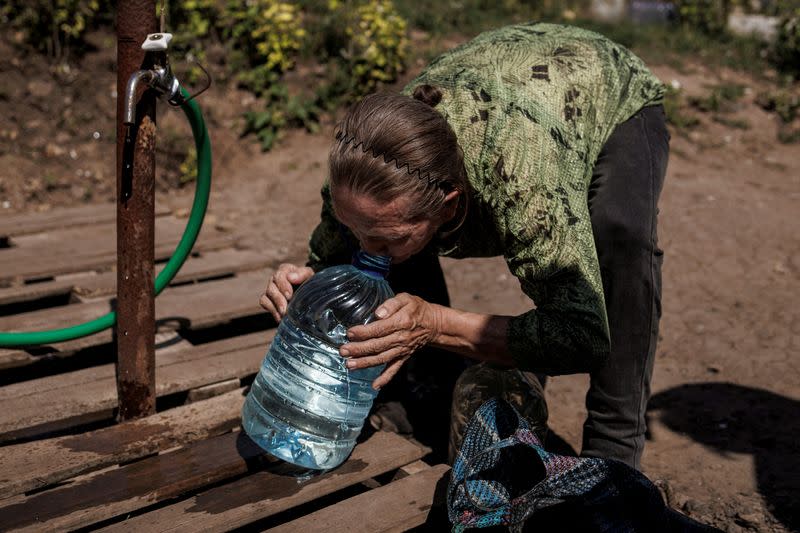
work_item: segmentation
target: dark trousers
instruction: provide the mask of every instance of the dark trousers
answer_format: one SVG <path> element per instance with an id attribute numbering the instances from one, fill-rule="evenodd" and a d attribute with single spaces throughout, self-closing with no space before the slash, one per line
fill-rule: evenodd
<path id="1" fill-rule="evenodd" d="M 666 173 L 669 149 L 669 138 L 662 106 L 646 107 L 616 129 L 603 148 L 595 166 L 588 197 L 590 214 L 601 273 L 611 337 L 610 357 L 606 366 L 591 374 L 591 383 L 586 398 L 588 416 L 584 426 L 582 455 L 617 459 L 638 469 L 644 445 L 646 428 L 645 412 L 650 390 L 661 309 L 661 269 L 663 253 L 657 246 L 657 206 Z"/>
<path id="2" fill-rule="evenodd" d="M 611 351 L 608 363 L 592 375 L 586 401 L 588 416 L 585 423 L 582 455 L 617 459 L 638 469 L 645 439 L 645 411 L 649 395 L 661 308 L 661 265 L 663 253 L 657 246 L 657 205 L 666 172 L 669 139 L 662 106 L 653 106 L 644 109 L 616 128 L 599 155 L 589 189 L 588 202 L 600 267 L 611 334 Z M 454 355 L 433 350 L 412 357 L 384 394 L 404 402 L 407 406 L 416 437 L 443 454 L 441 446 L 447 439 L 447 418 L 454 382 L 465 365 Z M 449 300 L 438 258 L 431 254 L 423 254 L 393 268 L 389 280 L 396 292 L 410 292 L 432 302 L 448 305 Z"/>

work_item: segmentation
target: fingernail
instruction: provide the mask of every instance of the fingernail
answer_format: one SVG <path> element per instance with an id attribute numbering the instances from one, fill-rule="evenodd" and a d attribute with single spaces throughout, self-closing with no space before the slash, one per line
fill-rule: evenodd
<path id="1" fill-rule="evenodd" d="M 387 310 L 384 308 L 379 308 L 375 313 L 378 318 L 385 318 L 387 315 Z"/>
<path id="2" fill-rule="evenodd" d="M 287 290 L 287 292 L 284 292 L 284 296 L 288 299 L 291 298 L 291 292 L 290 294 Z"/>
<path id="3" fill-rule="evenodd" d="M 348 350 L 344 348 L 340 348 L 340 355 L 344 357 L 349 356 L 350 354 L 349 350 Z"/>
<path id="4" fill-rule="evenodd" d="M 355 368 L 356 363 L 352 360 L 348 360 L 345 364 L 348 369 L 352 369 Z"/>

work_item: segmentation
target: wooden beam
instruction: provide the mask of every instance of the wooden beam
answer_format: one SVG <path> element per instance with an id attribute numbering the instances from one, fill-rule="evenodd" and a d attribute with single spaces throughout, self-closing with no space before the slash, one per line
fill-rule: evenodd
<path id="1" fill-rule="evenodd" d="M 104 204 L 91 204 L 74 207 L 55 208 L 49 211 L 36 213 L 27 213 L 12 215 L 4 215 L 0 237 L 12 237 L 69 227 L 86 226 L 107 223 L 114 223 L 116 216 L 116 208 L 114 202 Z M 171 213 L 167 206 L 156 204 L 155 213 L 157 217 L 165 216 Z"/>
<path id="2" fill-rule="evenodd" d="M 71 227 L 10 239 L 11 248 L 0 249 L 0 261 L 3 265 L 3 269 L 0 273 L 0 282 L 7 282 L 15 280 L 33 280 L 56 276 L 62 274 L 109 268 L 116 263 L 116 233 L 114 224 L 99 224 L 77 228 Z M 164 260 L 171 256 L 185 229 L 186 221 L 171 217 L 161 217 L 156 219 L 155 237 L 155 260 Z M 212 227 L 203 230 L 193 250 L 199 251 L 226 248 L 235 245 L 235 239 L 233 235 L 216 230 Z"/>
<path id="3" fill-rule="evenodd" d="M 349 533 L 377 533 L 402 532 L 424 525 L 434 504 L 443 505 L 446 494 L 446 486 L 450 470 L 449 466 L 442 464 L 424 469 L 404 478 L 353 497 L 292 521 L 267 530 L 271 533 L 277 533 L 345 531 Z M 445 531 L 450 527 L 446 522 L 439 530 Z"/>
<path id="4" fill-rule="evenodd" d="M 258 298 L 271 271 L 266 269 L 258 272 L 252 272 L 221 280 L 168 288 L 156 299 L 156 318 L 160 330 L 171 329 L 201 329 L 221 324 L 237 318 L 262 315 L 267 323 L 271 320 L 258 304 Z M 70 305 L 59 308 L 42 310 L 4 317 L 0 317 L 0 331 L 34 331 L 59 328 L 82 323 L 99 317 L 111 310 L 111 298 L 97 301 Z M 107 330 L 90 336 L 58 344 L 49 355 L 32 355 L 22 349 L 0 349 L 0 369 L 29 365 L 48 357 L 68 357 L 77 350 L 111 342 L 111 332 Z"/>
<path id="5" fill-rule="evenodd" d="M 152 457 L 36 494 L 0 507 L 0 530 L 64 530 L 88 526 L 115 517 L 125 518 L 128 513 L 249 472 L 248 476 L 214 488 L 182 501 L 120 523 L 118 527 L 126 531 L 156 531 L 166 529 L 192 531 L 227 530 L 391 470 L 421 457 L 427 450 L 397 435 L 380 432 L 358 446 L 349 460 L 337 469 L 309 479 L 300 479 L 286 474 L 288 464 L 272 460 L 269 468 L 267 456 L 245 435 L 237 432 L 194 443 L 173 452 Z"/>
<path id="6" fill-rule="evenodd" d="M 81 302 L 85 299 L 114 295 L 116 291 L 116 272 L 89 272 L 57 276 L 54 280 L 0 289 L 0 305 L 30 302 L 51 297 L 75 295 Z M 212 278 L 265 268 L 277 266 L 278 260 L 273 254 L 248 250 L 226 249 L 203 252 L 196 257 L 190 257 L 170 283 L 173 285 L 190 282 L 204 281 Z"/>
<path id="7" fill-rule="evenodd" d="M 5 408 L 0 411 L 0 442 L 52 432 L 81 423 L 111 418 L 117 403 L 114 364 L 108 364 L 10 385 L 0 388 L 0 400 Z M 181 343 L 179 350 L 173 348 L 157 354 L 156 391 L 158 398 L 234 378 L 241 379 L 257 372 L 276 330 L 270 330 L 196 346 Z"/>
<path id="8" fill-rule="evenodd" d="M 143 419 L 84 433 L 5 446 L 0 457 L 0 499 L 53 485 L 66 479 L 108 466 L 131 461 L 195 441 L 225 433 L 239 426 L 244 398 L 244 389 L 239 389 L 195 404 L 174 408 Z"/>

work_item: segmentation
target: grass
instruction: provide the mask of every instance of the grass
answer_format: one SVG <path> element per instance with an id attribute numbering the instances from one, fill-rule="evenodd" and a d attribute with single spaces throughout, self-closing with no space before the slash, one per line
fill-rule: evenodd
<path id="1" fill-rule="evenodd" d="M 664 106 L 667 122 L 675 127 L 678 132 L 696 127 L 700 122 L 696 115 L 686 112 L 688 107 L 685 101 L 683 93 L 679 90 L 668 88 L 664 101 Z"/>
<path id="2" fill-rule="evenodd" d="M 416 0 L 394 0 L 397 9 L 408 22 L 411 27 L 424 31 L 434 36 L 442 36 L 454 34 L 473 35 L 485 30 L 509 24 L 534 20 L 543 18 L 543 13 L 553 2 L 538 3 L 515 0 L 441 0 L 437 2 L 420 2 Z"/>
<path id="3" fill-rule="evenodd" d="M 550 0 L 533 3 L 514 0 L 491 1 L 487 0 L 444 0 L 432 3 L 409 0 L 394 0 L 398 10 L 408 21 L 410 27 L 429 33 L 433 38 L 456 34 L 471 36 L 486 30 L 514 23 L 536 21 L 571 24 L 598 32 L 632 50 L 650 65 L 668 65 L 679 71 L 685 71 L 688 57 L 709 67 L 726 67 L 761 77 L 772 68 L 767 59 L 768 49 L 766 44 L 755 38 L 724 34 L 711 37 L 697 30 L 673 24 L 638 24 L 628 21 L 610 24 L 579 17 L 574 20 L 565 20 L 564 14 L 585 11 L 580 2 L 557 2 Z"/>
<path id="4" fill-rule="evenodd" d="M 688 57 L 709 67 L 726 67 L 739 71 L 747 72 L 761 78 L 770 67 L 767 60 L 767 45 L 754 38 L 729 35 L 709 36 L 693 29 L 667 24 L 636 25 L 628 21 L 612 25 L 586 20 L 581 20 L 575 24 L 600 33 L 632 50 L 648 64 L 652 65 L 661 64 L 670 66 L 684 72 Z"/>
<path id="5" fill-rule="evenodd" d="M 738 129 L 747 130 L 751 128 L 751 124 L 747 120 L 743 119 L 739 119 L 723 116 L 725 115 L 714 114 L 716 115 L 712 115 L 712 120 L 727 127 L 734 129 Z"/>

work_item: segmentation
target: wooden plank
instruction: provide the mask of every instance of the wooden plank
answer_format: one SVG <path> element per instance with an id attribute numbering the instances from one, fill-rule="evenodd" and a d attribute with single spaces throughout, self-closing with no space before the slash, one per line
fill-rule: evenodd
<path id="1" fill-rule="evenodd" d="M 79 228 L 68 228 L 12 238 L 10 248 L 0 249 L 0 263 L 4 265 L 0 277 L 0 282 L 41 279 L 62 274 L 110 268 L 116 261 L 116 230 L 114 224 L 98 224 Z M 156 218 L 155 260 L 164 260 L 171 256 L 185 229 L 186 221 L 171 217 Z M 204 226 L 193 249 L 199 251 L 229 247 L 235 244 L 235 236 Z"/>
<path id="2" fill-rule="evenodd" d="M 0 387 L 0 400 L 4 406 L 0 413 L 0 442 L 13 440 L 63 428 L 79 423 L 110 418 L 117 405 L 117 394 L 114 364 L 108 364 Z M 197 347 L 189 345 L 177 350 L 156 353 L 156 393 L 158 397 L 185 391 L 234 378 L 239 379 L 256 374 L 275 331 L 271 330 L 210 343 Z"/>
<path id="3" fill-rule="evenodd" d="M 111 465 L 135 460 L 177 446 L 225 433 L 239 426 L 244 396 L 244 389 L 239 389 L 195 404 L 177 407 L 142 419 L 89 432 L 5 446 L 0 457 L 0 499 L 49 486 L 71 477 Z"/>
<path id="4" fill-rule="evenodd" d="M 356 448 L 352 458 L 336 470 L 304 481 L 285 474 L 286 463 L 275 462 L 265 471 L 267 457 L 245 434 L 237 432 L 193 443 L 186 447 L 79 480 L 72 484 L 35 494 L 0 507 L 0 530 L 64 530 L 87 526 L 114 517 L 120 516 L 164 500 L 252 471 L 250 476 L 210 490 L 190 499 L 196 507 L 183 516 L 184 520 L 165 523 L 158 520 L 150 512 L 138 528 L 132 524 L 139 516 L 119 525 L 128 531 L 156 531 L 161 526 L 186 527 L 186 517 L 193 520 L 191 531 L 230 528 L 253 519 L 251 505 L 261 509 L 266 505 L 276 508 L 275 502 L 299 501 L 298 495 L 323 494 L 390 470 L 420 457 L 426 451 L 417 445 L 394 434 L 378 433 Z M 222 498 L 203 496 L 220 490 Z M 159 508 L 156 512 L 172 509 L 175 505 Z M 231 508 L 239 518 L 227 516 Z"/>
<path id="5" fill-rule="evenodd" d="M 393 433 L 378 432 L 356 447 L 348 460 L 338 468 L 304 480 L 275 470 L 256 472 L 247 477 L 203 492 L 184 500 L 129 519 L 100 530 L 120 532 L 133 531 L 205 532 L 228 531 L 297 506 L 387 472 L 414 461 L 429 453 L 429 449 Z"/>
<path id="6" fill-rule="evenodd" d="M 224 323 L 236 318 L 259 315 L 263 315 L 268 320 L 266 313 L 258 306 L 258 298 L 270 273 L 269 268 L 259 272 L 252 272 L 221 280 L 167 288 L 156 300 L 156 318 L 160 330 L 173 329 L 201 329 Z M 8 332 L 19 331 L 36 331 L 67 327 L 95 319 L 110 311 L 112 306 L 111 299 L 105 299 L 4 317 L 0 317 L 0 331 Z M 58 344 L 51 355 L 32 355 L 23 349 L 0 349 L 0 369 L 18 367 L 34 363 L 46 357 L 68 357 L 76 350 L 111 342 L 112 334 L 110 329 L 90 336 Z"/>
<path id="7" fill-rule="evenodd" d="M 406 465 L 398 470 L 393 479 L 393 481 L 401 479 L 408 476 L 414 475 L 426 470 L 431 466 L 423 461 L 418 461 Z"/>
<path id="8" fill-rule="evenodd" d="M 437 488 L 449 476 L 450 466 L 441 464 L 353 497 L 282 525 L 266 530 L 273 533 L 345 531 L 349 533 L 384 533 L 405 531 L 424 524 L 434 503 Z"/>
<path id="9" fill-rule="evenodd" d="M 272 267 L 276 267 L 281 259 L 273 250 L 259 250 L 224 249 L 202 252 L 198 256 L 189 258 L 172 280 L 171 285 L 184 284 L 190 282 L 197 282 L 213 278 Z M 100 276 L 88 276 L 74 281 L 74 291 L 78 296 L 95 298 L 116 293 L 116 273 L 108 273 Z M 161 267 L 157 266 L 157 271 L 161 272 Z"/>
<path id="10" fill-rule="evenodd" d="M 94 298 L 115 294 L 117 277 L 116 272 L 109 271 L 100 273 L 95 272 L 74 274 L 48 281 L 0 289 L 0 305 L 28 302 L 50 297 L 69 295 L 73 293 L 82 298 Z M 281 259 L 269 250 L 260 251 L 231 249 L 206 251 L 195 257 L 190 257 L 172 280 L 171 285 L 203 280 L 263 268 L 276 266 Z M 164 266 L 157 266 L 158 272 Z"/>
<path id="11" fill-rule="evenodd" d="M 205 385 L 189 390 L 185 403 L 188 404 L 208 399 L 228 392 L 232 390 L 237 390 L 241 383 L 241 378 L 231 378 L 206 385 Z"/>
<path id="12" fill-rule="evenodd" d="M 74 284 L 71 280 L 54 280 L 54 281 L 24 285 L 5 288 L 0 288 L 0 305 L 7 305 L 17 303 L 21 303 L 44 299 L 44 298 L 62 296 L 66 298 L 72 291 Z M 115 275 L 115 273 L 109 273 Z"/>
<path id="13" fill-rule="evenodd" d="M 116 204 L 112 203 L 105 204 L 94 204 L 53 209 L 45 212 L 0 216 L 0 237 L 7 237 L 30 234 L 60 228 L 81 226 L 102 223 L 114 222 L 116 218 Z M 156 217 L 163 216 L 170 214 L 170 209 L 164 205 L 156 205 Z"/>
<path id="14" fill-rule="evenodd" d="M 0 505 L 0 530 L 62 530 L 72 529 L 146 506 L 165 498 L 174 497 L 193 489 L 247 472 L 248 464 L 259 459 L 262 454 L 261 450 L 241 432 L 234 432 L 192 443 L 173 452 L 143 459 L 120 468 L 101 472 L 93 476 L 87 476 L 72 483 L 22 498 L 13 498 L 9 505 Z"/>

